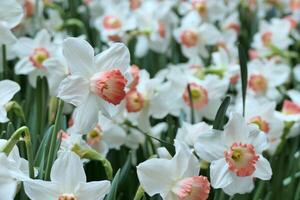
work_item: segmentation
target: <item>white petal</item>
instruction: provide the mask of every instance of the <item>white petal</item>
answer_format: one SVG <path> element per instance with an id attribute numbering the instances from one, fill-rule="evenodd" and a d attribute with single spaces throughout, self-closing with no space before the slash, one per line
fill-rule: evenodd
<path id="1" fill-rule="evenodd" d="M 18 74 L 22 74 L 26 75 L 30 73 L 36 69 L 32 64 L 28 58 L 29 57 L 25 57 L 18 61 L 15 67 L 15 73 Z"/>
<path id="2" fill-rule="evenodd" d="M 0 105 L 4 105 L 11 100 L 16 93 L 20 90 L 20 86 L 16 82 L 8 80 L 2 80 L 4 81 L 0 81 L 0 97 L 1 95 L 0 101 Z"/>
<path id="3" fill-rule="evenodd" d="M 119 69 L 123 73 L 129 68 L 130 64 L 130 54 L 128 48 L 122 43 L 113 43 L 108 49 L 104 51 L 97 55 L 95 59 L 95 64 L 98 72 L 99 71 L 105 71 L 113 69 Z"/>
<path id="4" fill-rule="evenodd" d="M 0 106 L 0 123 L 5 123 L 9 121 L 8 117 L 7 119 L 7 114 L 6 110 L 4 106 Z"/>
<path id="5" fill-rule="evenodd" d="M 292 90 L 294 89 L 290 90 L 287 92 L 288 96 L 292 99 L 292 101 L 298 104 L 300 104 L 300 92 L 296 90 Z"/>
<path id="6" fill-rule="evenodd" d="M 26 195 L 32 200 L 39 200 L 43 199 L 52 200 L 57 200 L 60 194 L 61 190 L 57 184 L 56 186 L 53 182 L 49 182 L 40 180 L 32 180 L 24 182 L 24 187 Z"/>
<path id="7" fill-rule="evenodd" d="M 0 178 L 0 195 L 1 199 L 9 200 L 13 200 L 16 194 L 17 190 L 17 183 L 16 181 L 12 179 Z"/>
<path id="8" fill-rule="evenodd" d="M 174 168 L 176 176 L 182 178 L 197 176 L 199 173 L 200 168 L 199 167 L 199 163 L 197 159 L 193 154 L 192 152 L 186 144 L 180 141 L 176 140 L 175 139 L 175 143 L 176 153 L 172 160 L 171 160 L 173 168 Z"/>
<path id="9" fill-rule="evenodd" d="M 74 129 L 80 134 L 85 134 L 96 126 L 97 122 L 97 118 L 99 110 L 99 98 L 96 96 L 90 94 L 85 101 L 81 102 L 83 103 L 77 107 L 74 112 L 75 112 L 74 117 Z"/>
<path id="10" fill-rule="evenodd" d="M 232 183 L 233 179 L 233 174 L 229 171 L 228 166 L 224 158 L 212 162 L 210 168 L 210 175 L 212 187 L 217 188 L 223 188 L 227 186 Z"/>
<path id="11" fill-rule="evenodd" d="M 40 47 L 49 48 L 51 40 L 51 36 L 50 36 L 48 31 L 45 29 L 43 29 L 39 31 L 34 39 L 34 42 L 37 47 Z"/>
<path id="12" fill-rule="evenodd" d="M 66 77 L 60 84 L 58 89 L 58 93 L 57 96 L 65 101 L 74 105 L 74 106 L 78 106 L 86 100 L 89 94 L 89 81 L 84 78 L 79 76 L 74 76 L 73 75 Z"/>
<path id="13" fill-rule="evenodd" d="M 17 1 L 13 0 L 7 0 L 3 1 L 0 1 L 0 21 L 4 21 L 8 23 L 9 27 L 12 28 L 19 24 L 21 20 L 23 17 L 23 9 L 22 7 Z"/>
<path id="14" fill-rule="evenodd" d="M 241 114 L 237 113 L 231 113 L 228 123 L 224 126 L 224 130 L 225 138 L 227 145 L 231 146 L 234 142 L 246 142 L 245 139 L 247 135 L 248 131 L 247 125 L 244 119 Z"/>
<path id="15" fill-rule="evenodd" d="M 121 145 L 123 145 L 125 142 L 127 134 L 126 134 L 125 130 L 124 130 L 120 127 L 115 125 L 108 130 L 104 132 L 103 136 L 103 140 L 107 143 L 110 148 L 112 148 L 119 149 Z"/>
<path id="16" fill-rule="evenodd" d="M 2 23 L 0 21 L 0 44 L 2 44 L 6 45 L 15 43 L 17 40 L 16 38 L 7 26 L 6 26 Z"/>
<path id="17" fill-rule="evenodd" d="M 174 166 L 172 166 L 172 162 L 170 160 L 153 158 L 146 161 L 142 163 L 137 166 L 137 174 L 141 185 L 144 189 L 150 196 L 167 191 L 169 191 L 172 187 L 173 180 L 171 179 L 175 178 L 173 173 L 172 170 Z"/>
<path id="18" fill-rule="evenodd" d="M 76 197 L 79 199 L 92 200 L 102 200 L 109 191 L 110 189 L 110 182 L 108 181 L 95 181 L 93 182 L 85 183 L 81 183 L 80 182 L 79 187 L 75 193 L 76 193 Z"/>
<path id="19" fill-rule="evenodd" d="M 83 39 L 79 38 L 67 38 L 63 43 L 63 53 L 67 61 L 68 65 L 69 68 L 72 75 L 85 76 L 83 77 L 89 78 L 92 76 L 95 71 L 94 66 L 94 50 L 88 42 Z"/>
<path id="20" fill-rule="evenodd" d="M 272 175 L 272 171 L 269 161 L 261 155 L 259 155 L 259 159 L 256 163 L 255 168 L 256 166 L 256 169 L 253 175 L 255 177 L 259 178 L 263 180 L 270 180 Z"/>
<path id="21" fill-rule="evenodd" d="M 51 172 L 51 181 L 60 183 L 63 187 L 64 192 L 67 193 L 73 193 L 79 183 L 84 182 L 86 182 L 86 178 L 83 166 L 79 156 L 72 152 L 62 152 L 59 156 L 55 161 L 52 167 Z"/>
<path id="22" fill-rule="evenodd" d="M 200 157 L 200 158 L 205 160 L 209 162 L 220 159 L 221 158 L 224 156 L 224 151 L 226 148 L 226 146 L 224 144 L 222 134 L 220 131 L 212 130 L 207 133 L 202 133 L 204 134 L 199 135 L 198 139 L 194 146 L 196 152 Z"/>
<path id="23" fill-rule="evenodd" d="M 244 177 L 242 177 L 234 176 L 233 181 L 231 184 L 224 188 L 223 187 L 223 191 L 227 194 L 232 196 L 233 195 L 237 193 L 241 194 L 248 193 L 252 191 L 254 187 L 253 178 L 252 176 Z"/>
<path id="24" fill-rule="evenodd" d="M 139 58 L 144 57 L 148 51 L 149 47 L 149 43 L 147 38 L 143 36 L 139 36 L 141 37 L 137 37 L 137 43 L 136 43 L 134 55 Z"/>

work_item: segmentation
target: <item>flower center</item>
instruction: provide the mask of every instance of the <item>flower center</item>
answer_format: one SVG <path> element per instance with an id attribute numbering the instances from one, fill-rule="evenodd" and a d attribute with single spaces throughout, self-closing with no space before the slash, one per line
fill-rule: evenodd
<path id="1" fill-rule="evenodd" d="M 287 115 L 296 114 L 300 114 L 300 106 L 289 100 L 285 100 L 283 104 L 282 112 Z"/>
<path id="2" fill-rule="evenodd" d="M 202 108 L 208 104 L 208 94 L 207 90 L 203 87 L 195 83 L 191 83 L 190 85 L 190 89 L 192 101 L 193 107 L 197 109 L 201 109 Z M 189 106 L 191 106 L 191 103 L 189 95 L 188 87 L 187 87 L 183 95 L 183 99 L 185 103 Z"/>
<path id="3" fill-rule="evenodd" d="M 250 119 L 250 123 L 252 123 L 258 125 L 259 129 L 264 132 L 267 133 L 268 133 L 270 129 L 269 124 L 269 123 L 264 120 L 259 116 L 255 116 L 257 117 L 254 117 Z"/>
<path id="4" fill-rule="evenodd" d="M 252 175 L 255 170 L 255 166 L 256 162 L 259 158 L 259 157 L 256 153 L 254 148 L 252 144 L 251 144 L 234 143 L 231 147 L 229 151 L 225 151 L 224 153 L 225 159 L 229 167 L 229 170 L 233 172 L 238 176 L 248 176 Z"/>
<path id="5" fill-rule="evenodd" d="M 193 0 L 192 3 L 193 6 L 195 10 L 197 10 L 200 15 L 203 16 L 207 15 L 208 10 L 207 7 L 205 0 Z"/>
<path id="6" fill-rule="evenodd" d="M 192 47 L 196 46 L 197 43 L 199 38 L 198 39 L 198 35 L 197 31 L 190 29 L 183 31 L 180 36 L 180 39 L 183 45 L 189 48 Z"/>
<path id="7" fill-rule="evenodd" d="M 271 44 L 272 32 L 266 31 L 268 32 L 264 32 L 261 37 L 262 41 L 265 46 L 269 46 Z"/>
<path id="8" fill-rule="evenodd" d="M 37 48 L 35 49 L 34 49 L 32 54 L 30 55 L 29 59 L 35 67 L 40 68 L 38 69 L 43 68 L 43 62 L 50 57 L 50 55 L 48 51 L 44 48 Z"/>
<path id="9" fill-rule="evenodd" d="M 141 93 L 135 90 L 131 90 L 133 91 L 128 92 L 125 98 L 126 100 L 126 108 L 128 112 L 137 112 L 141 110 L 144 106 L 145 102 L 143 97 Z"/>
<path id="10" fill-rule="evenodd" d="M 99 126 L 97 126 L 87 134 L 87 143 L 92 146 L 98 144 L 99 144 L 99 143 L 101 140 L 103 136 L 102 132 Z"/>
<path id="11" fill-rule="evenodd" d="M 267 82 L 266 78 L 262 75 L 251 75 L 249 81 L 249 86 L 254 92 L 259 93 L 264 92 L 267 88 Z"/>
<path id="12" fill-rule="evenodd" d="M 90 86 L 91 91 L 96 94 L 102 98 L 106 101 L 115 105 L 119 104 L 124 98 L 126 94 L 124 90 L 127 83 L 127 82 L 126 78 L 122 75 L 121 71 L 117 69 L 112 70 L 108 71 L 98 74 L 94 75 L 91 79 Z"/>
<path id="13" fill-rule="evenodd" d="M 208 177 L 200 176 L 193 176 L 195 177 L 186 178 L 180 181 L 179 181 L 174 190 L 174 192 L 177 196 L 179 200 L 206 200 L 208 197 L 210 190 L 210 184 L 207 178 Z"/>
<path id="14" fill-rule="evenodd" d="M 105 16 L 103 19 L 103 24 L 104 28 L 109 29 L 117 29 L 121 27 L 122 25 L 121 21 L 117 16 L 113 16 L 109 15 L 110 16 Z"/>
<path id="15" fill-rule="evenodd" d="M 77 200 L 77 197 L 73 194 L 65 194 L 67 193 L 60 195 L 58 199 L 59 200 Z"/>

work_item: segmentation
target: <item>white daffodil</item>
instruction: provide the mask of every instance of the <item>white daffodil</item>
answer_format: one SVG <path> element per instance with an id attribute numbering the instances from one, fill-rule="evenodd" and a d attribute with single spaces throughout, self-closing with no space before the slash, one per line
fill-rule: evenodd
<path id="1" fill-rule="evenodd" d="M 51 37 L 47 31 L 44 29 L 37 33 L 34 39 L 29 38 L 25 37 L 19 39 L 17 43 L 15 44 L 14 49 L 17 55 L 20 59 L 18 63 L 16 64 L 15 69 L 15 73 L 18 74 L 28 75 L 29 82 L 34 88 L 36 85 L 36 80 L 38 76 L 46 76 L 48 72 L 45 67 L 44 62 L 51 58 L 55 56 L 55 47 L 51 43 Z"/>
<path id="2" fill-rule="evenodd" d="M 168 98 L 168 101 L 172 102 L 172 107 L 169 109 L 173 109 L 172 113 L 173 113 L 178 117 L 183 110 L 186 116 L 190 121 L 190 114 L 192 105 L 195 113 L 195 118 L 197 123 L 204 117 L 208 119 L 213 120 L 218 109 L 221 103 L 221 99 L 225 96 L 229 85 L 229 80 L 225 79 L 220 79 L 217 75 L 213 75 L 209 74 L 203 77 L 202 78 L 202 73 L 200 79 L 197 76 L 193 71 L 185 69 L 175 68 L 175 67 L 170 69 L 167 78 L 171 83 L 172 87 L 169 91 L 171 98 Z M 188 85 L 189 83 L 191 94 L 192 100 L 192 104 L 191 103 L 188 90 Z M 193 74 L 190 73 L 193 72 Z"/>
<path id="3" fill-rule="evenodd" d="M 216 27 L 212 24 L 206 23 L 202 23 L 201 25 L 200 21 L 194 18 L 190 17 L 187 17 L 182 20 L 181 26 L 174 30 L 174 36 L 176 40 L 181 46 L 182 53 L 188 58 L 189 58 L 200 55 L 204 57 L 208 57 L 208 51 L 206 47 L 206 45 L 214 45 L 218 42 L 218 38 L 220 38 L 220 33 Z"/>
<path id="4" fill-rule="evenodd" d="M 266 22 L 267 21 L 262 21 L 259 32 L 257 32 L 254 36 L 254 40 L 252 44 L 252 46 L 255 50 L 259 56 L 265 57 L 269 56 L 273 54 L 273 52 L 272 48 L 275 47 L 283 51 L 287 49 L 292 42 L 292 40 L 289 36 L 291 28 L 290 24 L 287 20 L 275 18 L 273 19 L 272 19 L 270 23 Z"/>
<path id="5" fill-rule="evenodd" d="M 224 127 L 224 131 L 219 131 L 215 130 L 199 136 L 198 141 L 195 145 L 195 149 L 200 158 L 205 160 L 211 162 L 210 169 L 210 177 L 211 183 L 214 188 L 222 188 L 226 194 L 232 195 L 239 193 L 241 194 L 253 191 L 254 185 L 253 178 L 258 178 L 264 180 L 270 180 L 272 175 L 272 170 L 268 161 L 262 156 L 262 152 L 268 148 L 267 138 L 265 134 L 259 130 L 257 126 L 253 125 L 248 125 L 240 114 L 236 113 L 231 113 L 229 121 Z"/>
<path id="6" fill-rule="evenodd" d="M 137 43 L 136 43 L 134 55 L 138 57 L 142 57 L 145 56 L 149 49 L 159 53 L 164 53 L 167 51 L 170 44 L 172 34 L 172 30 L 177 23 L 178 19 L 176 15 L 172 10 L 174 2 L 170 1 L 144 1 L 139 8 L 137 8 L 133 14 L 136 18 L 138 30 L 144 34 L 137 35 Z M 158 9 L 161 12 L 157 12 Z"/>
<path id="7" fill-rule="evenodd" d="M 128 117 L 133 124 L 136 125 L 144 131 L 148 131 L 151 127 L 149 118 L 151 116 L 157 119 L 161 119 L 167 115 L 169 111 L 169 102 L 165 100 L 169 95 L 169 91 L 172 87 L 172 85 L 168 83 L 163 83 L 163 80 L 160 78 L 151 78 L 148 72 L 144 70 L 140 70 L 139 81 L 135 89 L 131 90 L 126 94 L 125 101 L 125 106 L 128 113 Z"/>
<path id="8" fill-rule="evenodd" d="M 62 152 L 54 163 L 51 170 L 51 181 L 36 180 L 28 180 L 24 182 L 24 186 L 25 192 L 31 200 L 36 200 L 45 199 L 50 200 L 65 199 L 88 200 L 102 200 L 109 191 L 110 187 L 110 181 L 100 181 L 86 182 L 86 176 L 80 158 L 75 153 L 71 152 Z"/>
<path id="9" fill-rule="evenodd" d="M 248 67 L 248 84 L 249 92 L 257 96 L 264 96 L 272 100 L 280 100 L 281 96 L 277 88 L 277 87 L 282 85 L 289 79 L 291 71 L 289 65 L 282 63 L 278 63 L 274 60 L 262 60 L 256 59 L 249 62 Z"/>
<path id="10" fill-rule="evenodd" d="M 7 117 L 7 112 L 5 106 L 13 97 L 20 89 L 20 86 L 15 82 L 8 80 L 3 80 L 1 81 L 0 82 L 0 97 L 1 95 L 0 102 L 0 123 L 4 123 L 9 121 L 9 119 Z"/>
<path id="11" fill-rule="evenodd" d="M 229 7 L 225 3 L 224 1 L 214 0 L 188 0 L 186 1 L 180 1 L 179 6 L 179 13 L 180 13 L 187 16 L 192 16 L 202 21 L 208 21 L 213 23 L 217 21 L 217 20 L 221 20 L 224 19 L 226 12 Z"/>
<path id="12" fill-rule="evenodd" d="M 18 192 L 21 181 L 28 179 L 29 174 L 28 163 L 26 160 L 20 157 L 18 149 L 16 145 L 7 157 L 6 153 L 0 152 L 0 193 L 1 199 L 9 200 L 13 200 L 17 192 Z M 7 141 L 2 139 L 0 139 L 0 148 L 1 148 L 5 145 Z"/>
<path id="13" fill-rule="evenodd" d="M 0 45 L 3 44 L 7 45 L 16 42 L 16 38 L 15 37 L 11 31 L 11 29 L 17 26 L 21 21 L 23 17 L 23 9 L 21 5 L 15 0 L 5 0 L 0 2 Z"/>
<path id="14" fill-rule="evenodd" d="M 160 158 L 153 158 L 141 163 L 137 167 L 137 172 L 140 183 L 144 190 L 151 196 L 158 194 L 165 200 L 180 200 L 185 199 L 198 200 L 206 200 L 208 197 L 210 189 L 210 184 L 207 178 L 203 176 L 198 176 L 200 168 L 199 163 L 197 159 L 187 145 L 179 141 L 175 140 L 176 154 L 172 159 Z"/>
<path id="15" fill-rule="evenodd" d="M 268 150 L 270 153 L 274 153 L 277 147 L 281 141 L 281 136 L 283 133 L 284 124 L 282 120 L 277 116 L 279 112 L 275 110 L 276 106 L 276 102 L 268 100 L 264 98 L 256 98 L 251 95 L 247 96 L 245 112 L 245 118 L 246 122 L 250 124 L 254 124 L 258 126 L 260 130 L 266 134 L 269 144 L 270 144 Z M 241 113 L 243 108 L 242 105 L 242 98 L 239 98 L 235 106 L 235 111 Z"/>
<path id="16" fill-rule="evenodd" d="M 124 44 L 118 43 L 113 44 L 110 48 L 95 56 L 94 55 L 94 50 L 89 43 L 82 39 L 78 38 L 67 38 L 63 44 L 63 52 L 69 67 L 70 75 L 61 82 L 58 91 L 58 97 L 69 103 L 70 103 L 77 107 L 74 112 L 74 117 L 76 129 L 79 133 L 86 133 L 96 126 L 99 111 L 101 110 L 106 116 L 112 116 L 116 110 L 116 106 L 122 101 L 126 94 L 125 89 L 127 83 L 127 79 L 125 74 L 129 68 L 130 57 L 128 49 Z"/>
<path id="17" fill-rule="evenodd" d="M 136 25 L 134 18 L 130 15 L 130 11 L 128 7 L 125 3 L 117 3 L 119 4 L 109 2 L 104 4 L 105 5 L 104 14 L 101 16 L 95 19 L 93 26 L 98 30 L 101 36 L 101 39 L 106 42 L 117 42 L 124 41 L 124 36 L 126 36 L 126 32 L 134 29 Z"/>

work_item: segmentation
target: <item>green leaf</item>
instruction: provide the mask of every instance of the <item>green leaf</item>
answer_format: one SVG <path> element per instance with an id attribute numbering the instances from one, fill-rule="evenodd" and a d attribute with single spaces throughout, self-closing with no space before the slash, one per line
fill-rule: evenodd
<path id="1" fill-rule="evenodd" d="M 213 129 L 220 130 L 224 129 L 223 128 L 224 123 L 227 109 L 230 103 L 230 98 L 228 95 L 223 101 L 218 110 L 213 124 Z"/>
<path id="2" fill-rule="evenodd" d="M 123 167 L 124 168 L 119 169 L 116 174 L 112 182 L 110 193 L 108 195 L 105 200 L 116 200 L 117 198 L 117 191 L 119 187 L 125 180 L 128 175 L 131 168 L 131 154 L 129 154 L 127 158 L 127 160 Z"/>
<path id="3" fill-rule="evenodd" d="M 247 65 L 247 59 L 245 51 L 241 43 L 240 45 L 239 43 L 238 47 L 239 57 L 240 69 L 242 86 L 242 90 L 243 106 L 243 117 L 245 114 L 245 106 L 246 98 L 247 82 L 248 78 Z"/>

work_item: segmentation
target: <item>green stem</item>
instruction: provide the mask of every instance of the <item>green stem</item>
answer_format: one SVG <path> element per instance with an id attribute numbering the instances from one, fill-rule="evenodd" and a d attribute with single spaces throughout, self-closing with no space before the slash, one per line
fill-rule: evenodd
<path id="1" fill-rule="evenodd" d="M 29 174 L 31 178 L 34 178 L 34 174 L 33 159 L 33 155 L 31 141 L 30 133 L 28 127 L 24 126 L 22 127 L 21 127 L 13 133 L 9 140 L 7 142 L 1 149 L 0 151 L 5 153 L 8 156 L 14 147 L 20 140 L 20 139 L 23 135 L 24 132 L 24 139 L 26 147 L 28 160 L 29 170 Z"/>
<path id="2" fill-rule="evenodd" d="M 102 164 L 105 170 L 106 175 L 109 180 L 112 180 L 113 176 L 113 170 L 110 162 L 104 157 L 99 153 L 96 151 L 92 149 L 82 149 L 79 144 L 75 144 L 74 146 L 73 144 L 72 151 L 75 152 L 81 158 L 89 159 L 91 160 L 100 161 Z"/>
<path id="3" fill-rule="evenodd" d="M 6 49 L 6 45 L 2 45 L 2 59 L 3 73 L 3 79 L 7 78 L 8 74 L 7 63 L 7 58 Z"/>
<path id="4" fill-rule="evenodd" d="M 62 114 L 64 102 L 60 99 L 59 101 L 58 110 L 56 116 L 55 123 L 51 137 L 50 144 L 49 154 L 48 156 L 44 179 L 47 180 L 51 179 L 50 178 L 50 173 L 53 162 L 53 161 L 55 157 L 56 151 L 55 153 L 57 139 L 57 135 Z"/>
<path id="5" fill-rule="evenodd" d="M 134 198 L 134 200 L 141 200 L 144 195 L 144 189 L 140 186 L 139 186 Z"/>
<path id="6" fill-rule="evenodd" d="M 283 135 L 281 137 L 281 142 L 278 146 L 276 150 L 274 155 L 279 155 L 282 151 L 285 145 L 287 139 L 287 135 L 288 135 L 290 130 L 294 124 L 294 122 L 285 122 L 284 130 L 283 131 Z"/>
<path id="7" fill-rule="evenodd" d="M 191 90 L 190 85 L 191 84 L 188 84 L 187 89 L 188 89 L 188 93 L 190 101 L 191 113 L 191 124 L 194 124 L 195 122 L 195 117 L 194 110 L 193 99 Z"/>

